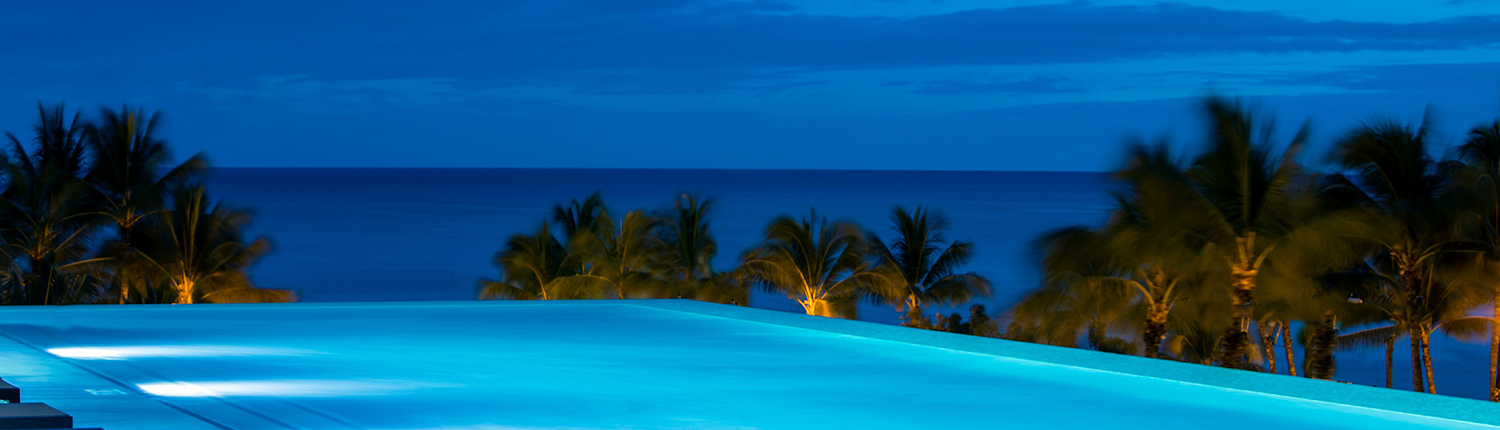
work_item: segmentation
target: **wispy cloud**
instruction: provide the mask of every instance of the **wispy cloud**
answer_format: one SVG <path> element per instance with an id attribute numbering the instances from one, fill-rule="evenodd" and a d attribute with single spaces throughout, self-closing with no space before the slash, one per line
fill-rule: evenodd
<path id="1" fill-rule="evenodd" d="M 395 105 L 409 107 L 432 106 L 456 102 L 471 98 L 471 94 L 457 89 L 453 79 L 443 78 L 416 78 L 360 80 L 336 80 L 314 79 L 313 74 L 295 74 L 291 75 L 267 75 L 255 77 L 249 85 L 239 87 L 225 86 L 211 86 L 198 82 L 186 81 L 175 84 L 178 90 L 205 96 L 217 103 L 232 103 L 252 101 L 316 101 L 320 103 L 352 105 Z"/>
<path id="2" fill-rule="evenodd" d="M 1028 79 L 1004 81 L 952 79 L 929 80 L 917 84 L 912 91 L 919 94 L 936 95 L 1014 94 L 1031 94 L 1080 91 L 1079 87 L 1066 79 L 1046 77 L 1033 77 Z"/>

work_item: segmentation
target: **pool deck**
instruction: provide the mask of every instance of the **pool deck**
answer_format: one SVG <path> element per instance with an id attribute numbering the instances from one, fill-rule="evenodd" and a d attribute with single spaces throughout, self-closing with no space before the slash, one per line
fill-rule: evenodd
<path id="1" fill-rule="evenodd" d="M 1474 400 L 1279 375 L 1233 370 L 1170 361 L 914 329 L 888 325 L 682 300 L 587 301 L 587 303 L 645 307 L 848 335 L 1067 367 L 1140 376 L 1311 401 L 1396 412 L 1420 416 L 1500 426 L 1500 404 Z M 210 421 L 179 407 L 232 409 L 231 405 L 212 398 L 191 399 L 155 397 L 96 373 L 77 361 L 61 359 L 0 332 L 0 377 L 20 388 L 23 402 L 44 402 L 75 417 L 75 426 L 118 430 L 171 428 L 188 430 L 254 427 L 275 423 L 271 417 L 228 411 L 235 421 Z M 444 306 L 549 306 L 544 302 L 489 301 L 485 302 L 324 303 L 217 305 L 192 305 L 197 309 L 210 306 L 237 307 L 285 306 L 302 308 Z M 129 312 L 133 310 L 160 310 L 171 305 L 35 307 L 0 309 L 0 321 L 24 320 L 24 314 L 34 312 Z"/>

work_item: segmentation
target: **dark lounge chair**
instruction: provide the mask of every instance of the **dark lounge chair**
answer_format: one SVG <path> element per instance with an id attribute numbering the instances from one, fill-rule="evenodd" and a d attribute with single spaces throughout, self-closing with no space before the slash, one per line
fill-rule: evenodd
<path id="1" fill-rule="evenodd" d="M 20 390 L 16 387 L 6 382 L 2 379 L 0 379 L 0 400 L 4 400 L 8 403 L 20 403 Z"/>
<path id="2" fill-rule="evenodd" d="M 73 428 L 73 418 L 69 415 L 53 408 L 43 403 L 8 403 L 0 405 L 0 429 L 33 429 L 56 428 Z"/>

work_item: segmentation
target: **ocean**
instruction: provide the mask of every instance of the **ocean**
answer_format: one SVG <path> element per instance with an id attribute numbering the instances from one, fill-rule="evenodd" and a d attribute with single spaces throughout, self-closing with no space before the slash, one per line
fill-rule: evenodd
<path id="1" fill-rule="evenodd" d="M 217 168 L 209 176 L 210 194 L 228 204 L 254 213 L 250 234 L 269 237 L 274 249 L 250 271 L 258 286 L 296 291 L 304 302 L 474 300 L 480 278 L 498 279 L 493 257 L 511 233 L 533 233 L 550 215 L 553 207 L 600 191 L 612 215 L 641 208 L 650 211 L 668 208 L 685 192 L 713 201 L 708 219 L 720 251 L 713 263 L 720 270 L 732 269 L 743 252 L 758 243 L 767 224 L 777 216 L 807 217 L 814 209 L 819 217 L 850 220 L 889 239 L 891 232 L 890 214 L 893 206 L 923 206 L 945 213 L 952 222 L 946 238 L 973 241 L 976 253 L 965 269 L 988 277 L 996 289 L 994 297 L 985 302 L 991 314 L 1000 313 L 1037 285 L 1039 276 L 1031 249 L 1034 240 L 1046 231 L 1078 224 L 1096 225 L 1104 221 L 1111 207 L 1110 184 L 1104 173 L 1034 172 L 796 170 L 551 169 Z M 1437 335 L 1432 342 L 1438 393 L 1478 398 L 1487 397 L 1488 344 L 1465 343 Z M 1384 385 L 1383 351 L 1339 352 L 1336 379 L 1368 385 Z M 750 306 L 794 312 L 802 309 L 784 296 L 756 292 Z M 1396 345 L 1395 387 L 1411 388 L 1409 346 Z M 899 316 L 894 309 L 862 306 L 859 319 L 894 324 Z"/>

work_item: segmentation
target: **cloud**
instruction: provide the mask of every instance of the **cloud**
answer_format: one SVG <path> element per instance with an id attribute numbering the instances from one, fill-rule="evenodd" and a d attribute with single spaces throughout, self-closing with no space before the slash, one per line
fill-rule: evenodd
<path id="1" fill-rule="evenodd" d="M 642 3 L 585 1 L 560 4 L 537 3 L 471 5 L 468 10 L 385 4 L 362 9 L 299 8 L 299 14 L 266 14 L 277 7 L 197 6 L 200 10 L 152 15 L 125 8 L 118 18 L 72 20 L 57 29 L 51 19 L 0 30 L 6 40 L 33 40 L 34 33 L 59 35 L 19 45 L 11 56 L 21 65 L 67 52 L 66 60 L 126 65 L 178 77 L 241 73 L 256 75 L 306 72 L 343 79 L 373 79 L 437 76 L 529 82 L 544 81 L 563 72 L 678 70 L 682 71 L 779 69 L 830 70 L 1083 62 L 1220 52 L 1256 53 L 1450 50 L 1500 45 L 1499 18 L 1483 16 L 1419 23 L 1384 23 L 1303 20 L 1276 13 L 1229 11 L 1187 5 L 1097 6 L 1077 3 L 966 11 L 906 18 L 821 16 L 761 12 L 786 7 L 778 3 L 661 0 Z M 163 40 L 158 46 L 70 35 L 69 25 L 89 26 L 90 34 L 124 32 L 135 35 L 130 40 Z M 242 20 L 214 21 L 183 19 L 181 14 L 243 16 Z"/>
<path id="2" fill-rule="evenodd" d="M 709 69 L 754 68 L 847 69 L 1079 62 L 1213 52 L 1348 52 L 1366 50 L 1436 50 L 1459 49 L 1500 43 L 1500 32 L 1491 31 L 1500 21 L 1490 16 L 1411 24 L 1366 23 L 1337 21 L 1312 22 L 1267 12 L 1236 12 L 1181 5 L 1123 6 L 1102 7 L 1070 4 L 1000 9 L 983 9 L 914 18 L 848 17 L 758 14 L 737 10 L 664 11 L 574 26 L 559 33 L 557 28 L 518 29 L 505 35 L 510 59 L 548 58 L 544 63 L 507 63 L 513 71 L 541 66 L 569 69 Z"/>
<path id="3" fill-rule="evenodd" d="M 985 94 L 1032 94 L 1079 91 L 1078 87 L 1065 78 L 1034 77 L 1029 79 L 1010 81 L 997 81 L 952 79 L 930 80 L 922 83 L 912 92 L 929 95 L 962 95 Z"/>
<path id="4" fill-rule="evenodd" d="M 1297 85 L 1319 85 L 1355 91 L 1376 92 L 1419 92 L 1430 93 L 1437 89 L 1445 89 L 1449 91 L 1478 95 L 1493 99 L 1495 94 L 1484 94 L 1481 89 L 1493 88 L 1500 80 L 1500 61 L 1479 63 L 1435 64 L 1406 64 L 1356 67 L 1340 67 L 1330 71 L 1272 78 L 1267 82 Z"/>
<path id="5" fill-rule="evenodd" d="M 421 78 L 366 80 L 324 80 L 312 79 L 312 74 L 296 74 L 292 75 L 269 75 L 256 77 L 253 84 L 245 88 L 208 86 L 197 82 L 180 82 L 176 85 L 178 90 L 207 96 L 216 102 L 236 102 L 248 99 L 315 100 L 337 104 L 368 104 L 372 103 L 414 105 L 436 105 L 467 98 L 467 94 L 456 89 L 452 79 L 440 78 Z"/>

